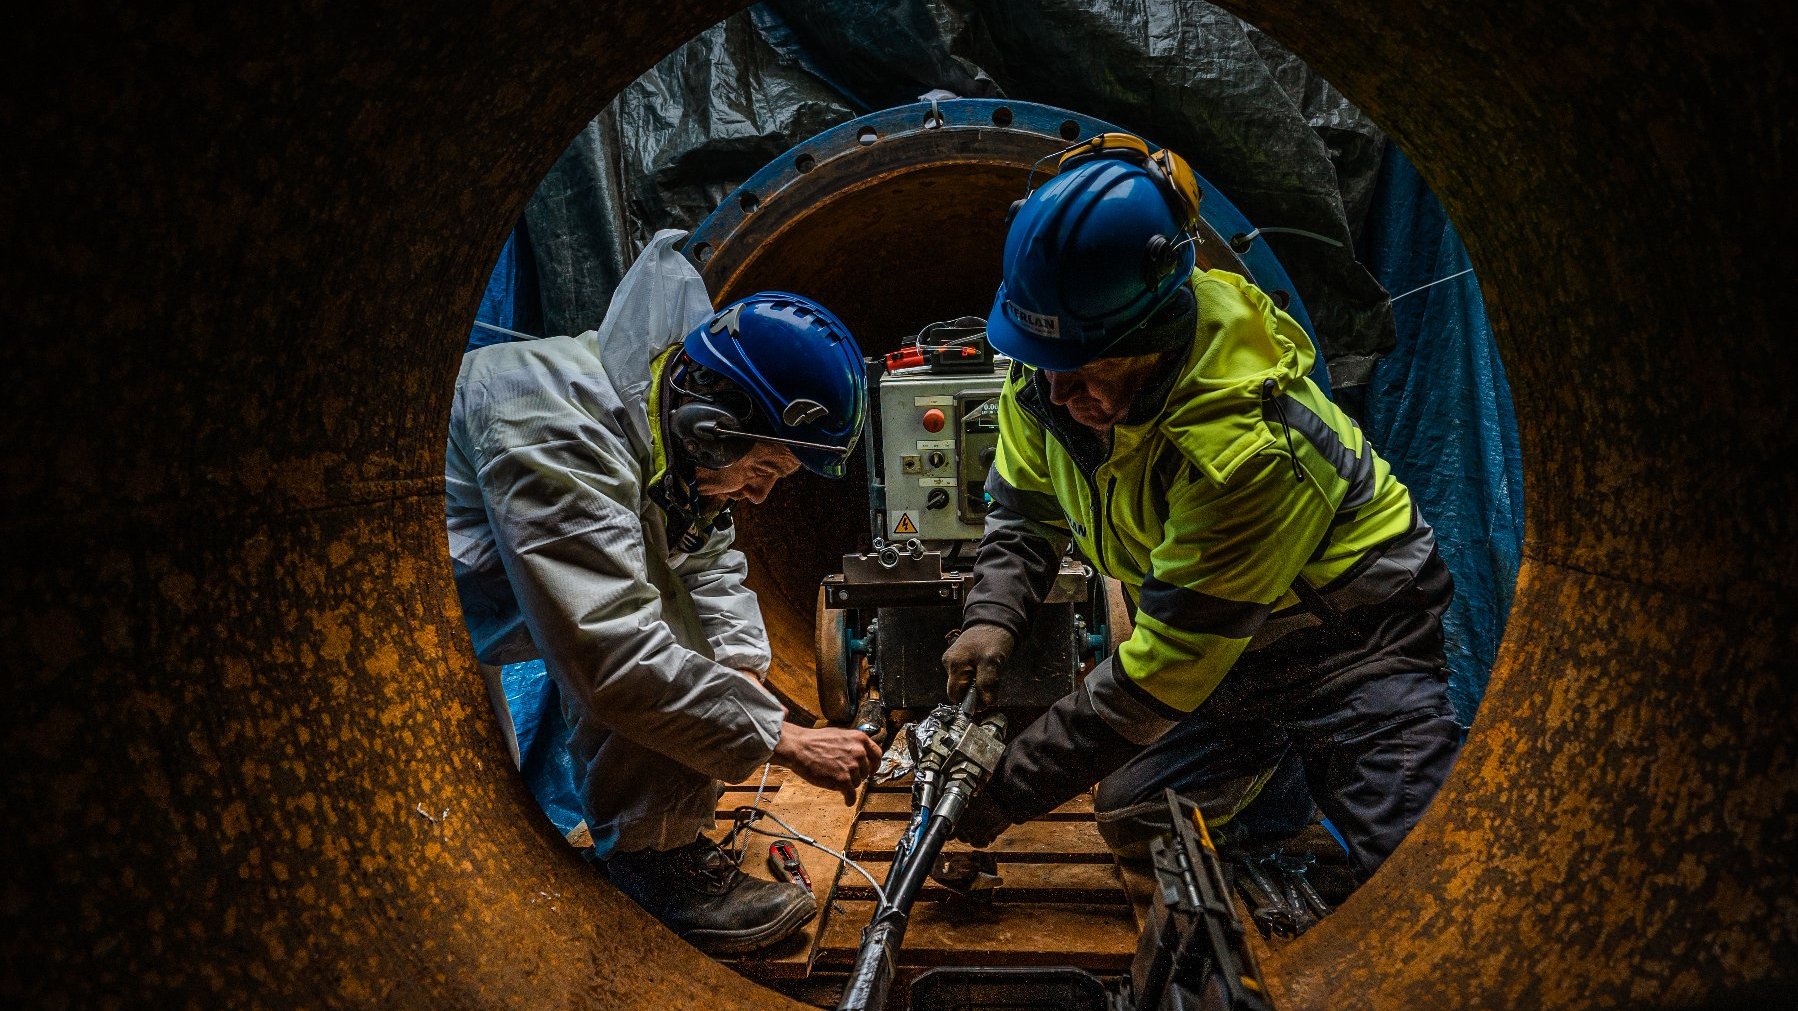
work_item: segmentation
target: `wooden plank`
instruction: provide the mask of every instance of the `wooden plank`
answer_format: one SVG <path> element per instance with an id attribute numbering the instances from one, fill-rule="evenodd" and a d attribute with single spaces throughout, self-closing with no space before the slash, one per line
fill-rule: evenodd
<path id="1" fill-rule="evenodd" d="M 1128 908 L 1121 905 L 1057 904 L 1032 903 L 979 906 L 968 904 L 924 903 L 914 907 L 898 962 L 902 965 L 1068 965 L 1093 971 L 1113 973 L 1127 971 L 1135 951 L 1138 933 Z M 839 968 L 853 965 L 861 933 L 876 905 L 868 901 L 843 901 L 843 911 L 831 918 L 820 941 L 817 966 Z"/>
<path id="2" fill-rule="evenodd" d="M 1059 822 L 1033 821 L 1007 829 L 987 850 L 1010 862 L 1068 863 L 1112 863 L 1113 857 L 1093 822 Z M 859 861 L 889 859 L 906 826 L 906 822 L 895 820 L 871 820 L 857 824 L 849 856 Z M 971 848 L 962 843 L 951 840 L 944 848 L 944 852 L 965 852 Z"/>
<path id="3" fill-rule="evenodd" d="M 874 791 L 869 794 L 863 808 L 863 819 L 895 819 L 908 820 L 911 814 L 910 805 L 910 788 L 904 791 Z M 1051 812 L 1039 820 L 1060 821 L 1090 821 L 1093 817 L 1092 799 L 1090 794 L 1084 794 Z"/>
<path id="4" fill-rule="evenodd" d="M 1002 883 L 994 889 L 994 901 L 1002 903 L 1062 903 L 1112 905 L 1125 905 L 1128 901 L 1114 866 L 1091 863 L 1020 863 L 1000 862 L 997 869 Z M 865 880 L 851 873 L 839 880 L 837 895 L 838 899 L 873 900 L 876 896 Z M 919 894 L 919 902 L 954 900 L 955 894 L 933 882 L 927 882 Z M 884 882 L 891 864 L 882 861 L 863 863 L 874 877 Z"/>
<path id="5" fill-rule="evenodd" d="M 752 794 L 762 782 L 763 768 L 758 767 L 738 783 L 725 784 L 723 788 L 725 792 L 747 791 Z M 803 782 L 783 768 L 767 766 L 767 790 L 777 790 L 790 779 L 794 782 Z"/>
<path id="6" fill-rule="evenodd" d="M 714 813 L 715 819 L 728 823 L 733 816 L 734 809 L 738 806 L 752 806 L 759 791 L 762 797 L 762 806 L 766 809 L 774 796 L 782 789 L 790 775 L 788 770 L 769 766 L 765 786 L 762 777 L 762 771 L 759 767 L 741 782 L 723 785 Z"/>
<path id="7" fill-rule="evenodd" d="M 771 979 L 802 978 L 809 974 L 815 955 L 816 944 L 833 916 L 829 897 L 841 866 L 839 861 L 822 852 L 794 842 L 796 851 L 812 882 L 820 906 L 817 918 L 776 947 L 744 957 L 735 964 L 745 974 Z M 821 844 L 841 851 L 848 843 L 859 807 L 844 805 L 841 795 L 832 790 L 815 787 L 793 776 L 773 798 L 764 797 L 763 808 Z M 742 867 L 744 872 L 768 880 L 774 879 L 767 865 L 768 846 L 774 839 L 750 832 L 750 846 Z M 757 826 L 771 832 L 783 831 L 772 819 L 762 819 Z"/>

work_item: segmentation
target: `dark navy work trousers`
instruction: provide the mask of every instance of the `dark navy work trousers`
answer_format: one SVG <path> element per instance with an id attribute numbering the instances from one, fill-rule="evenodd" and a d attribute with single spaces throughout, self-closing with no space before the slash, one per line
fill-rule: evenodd
<path id="1" fill-rule="evenodd" d="M 1253 703 L 1241 703 L 1226 715 L 1202 706 L 1097 787 L 1095 808 L 1103 835 L 1122 855 L 1133 856 L 1166 821 L 1163 791 L 1169 788 L 1198 804 L 1208 821 L 1222 821 L 1237 813 L 1276 770 L 1296 756 L 1313 799 L 1344 839 L 1357 875 L 1365 880 L 1394 849 L 1416 823 L 1448 775 L 1459 747 L 1460 735 L 1440 675 L 1426 671 L 1383 675 L 1295 710 L 1256 712 Z"/>

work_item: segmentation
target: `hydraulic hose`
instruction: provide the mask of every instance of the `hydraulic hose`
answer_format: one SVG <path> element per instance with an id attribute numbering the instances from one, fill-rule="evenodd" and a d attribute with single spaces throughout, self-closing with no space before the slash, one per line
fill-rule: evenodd
<path id="1" fill-rule="evenodd" d="M 927 756 L 919 758 L 918 783 L 940 784 L 940 791 L 926 787 L 914 795 L 915 818 L 896 848 L 883 900 L 863 932 L 859 951 L 837 1011 L 879 1011 L 884 1005 L 908 922 L 910 909 L 967 804 L 997 766 L 1005 722 L 1001 715 L 981 724 L 972 724 L 976 693 L 971 685 L 957 707 L 941 706 L 929 720 L 953 718 L 952 728 L 934 732 Z M 941 755 L 942 734 L 955 733 L 955 742 L 939 767 L 932 755 Z"/>
<path id="2" fill-rule="evenodd" d="M 939 853 L 953 831 L 953 821 L 938 814 L 931 818 L 918 844 L 910 853 L 895 887 L 888 887 L 889 904 L 878 910 L 865 931 L 857 960 L 849 977 L 837 1011 L 878 1011 L 883 1008 L 895 971 L 896 955 L 903 941 L 911 907 Z"/>

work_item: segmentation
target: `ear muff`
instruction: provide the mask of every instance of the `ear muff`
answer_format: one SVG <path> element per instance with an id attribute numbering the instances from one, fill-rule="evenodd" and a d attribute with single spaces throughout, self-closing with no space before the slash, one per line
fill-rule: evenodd
<path id="1" fill-rule="evenodd" d="M 1011 203 L 1006 214 L 1005 221 L 1008 227 L 1013 222 L 1027 200 L 1024 198 L 1020 198 Z"/>
<path id="2" fill-rule="evenodd" d="M 722 469 L 738 461 L 749 452 L 753 444 L 751 440 L 732 436 L 727 433 L 743 430 L 744 426 L 736 414 L 714 403 L 702 402 L 687 403 L 675 409 L 670 416 L 669 427 L 674 440 L 682 451 L 697 465 L 710 469 Z"/>
<path id="3" fill-rule="evenodd" d="M 1175 269 L 1179 259 L 1178 254 L 1179 243 L 1161 234 L 1156 234 L 1151 236 L 1146 245 L 1144 255 L 1143 274 L 1145 283 L 1149 288 L 1154 288 Z"/>
<path id="4" fill-rule="evenodd" d="M 1196 175 L 1186 161 L 1167 148 L 1151 151 L 1146 141 L 1132 134 L 1114 132 L 1096 135 L 1067 151 L 1057 162 L 1058 172 L 1086 161 L 1106 157 L 1122 158 L 1149 168 L 1179 220 L 1183 231 L 1189 234 L 1197 230 L 1202 196 Z"/>

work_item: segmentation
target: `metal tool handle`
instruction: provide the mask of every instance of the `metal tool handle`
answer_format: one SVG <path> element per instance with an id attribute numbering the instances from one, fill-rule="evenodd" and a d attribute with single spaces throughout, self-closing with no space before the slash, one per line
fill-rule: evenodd
<path id="1" fill-rule="evenodd" d="M 886 728 L 886 716 L 881 697 L 876 693 L 871 693 L 864 698 L 854 714 L 853 728 L 877 740 L 882 736 Z"/>

